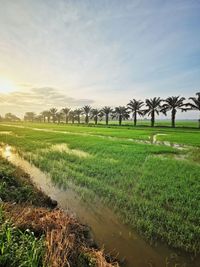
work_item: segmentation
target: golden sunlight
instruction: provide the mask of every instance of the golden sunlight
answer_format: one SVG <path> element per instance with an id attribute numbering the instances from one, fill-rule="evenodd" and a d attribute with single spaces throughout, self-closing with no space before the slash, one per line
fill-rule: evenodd
<path id="1" fill-rule="evenodd" d="M 14 91 L 17 89 L 15 85 L 12 81 L 2 77 L 0 77 L 0 93 L 6 93 Z"/>

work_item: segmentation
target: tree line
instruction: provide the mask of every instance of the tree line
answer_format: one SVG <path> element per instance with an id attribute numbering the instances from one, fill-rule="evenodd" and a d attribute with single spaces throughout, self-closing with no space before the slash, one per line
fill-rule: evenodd
<path id="1" fill-rule="evenodd" d="M 70 120 L 73 124 L 76 121 L 81 124 L 81 117 L 84 116 L 85 123 L 88 124 L 91 119 L 94 120 L 95 125 L 104 118 L 107 126 L 110 119 L 117 119 L 120 126 L 123 120 L 127 120 L 133 117 L 134 125 L 136 127 L 138 116 L 149 116 L 151 121 L 151 127 L 154 127 L 155 123 L 156 115 L 162 114 L 167 115 L 167 111 L 171 113 L 171 127 L 175 127 L 176 115 L 177 111 L 180 110 L 184 112 L 191 110 L 195 110 L 200 111 L 200 92 L 198 92 L 195 97 L 190 97 L 188 102 L 185 97 L 175 96 L 169 97 L 166 99 L 161 99 L 160 97 L 156 97 L 143 101 L 134 99 L 130 100 L 127 106 L 120 106 L 113 108 L 106 106 L 101 109 L 92 108 L 91 106 L 87 105 L 79 109 L 73 110 L 67 107 L 60 110 L 53 108 L 44 111 L 37 115 L 33 112 L 26 112 L 24 117 L 24 121 L 35 122 L 33 121 L 60 123 L 65 121 L 66 125 Z M 198 125 L 200 129 L 200 118 Z"/>

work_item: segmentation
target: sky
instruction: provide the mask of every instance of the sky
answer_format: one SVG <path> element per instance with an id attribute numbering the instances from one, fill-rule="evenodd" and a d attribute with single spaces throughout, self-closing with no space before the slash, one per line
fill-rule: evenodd
<path id="1" fill-rule="evenodd" d="M 41 112 L 52 107 L 62 108 L 66 106 L 74 108 L 88 104 L 94 107 L 126 105 L 133 98 L 144 100 L 156 96 L 163 98 L 179 95 L 187 97 L 194 96 L 196 92 L 200 91 L 200 0 L 78 0 L 0 0 L 0 115 L 10 111 L 21 116 L 27 111 Z M 178 118 L 194 118 L 198 116 L 197 112 L 178 113 Z"/>

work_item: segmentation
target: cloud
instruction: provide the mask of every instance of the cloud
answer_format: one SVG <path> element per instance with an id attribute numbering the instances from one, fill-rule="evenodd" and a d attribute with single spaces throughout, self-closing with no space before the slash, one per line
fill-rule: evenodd
<path id="1" fill-rule="evenodd" d="M 14 108 L 14 102 L 17 110 L 22 113 L 25 109 L 37 111 L 50 106 L 80 106 L 86 103 L 92 103 L 90 99 L 84 100 L 85 96 L 96 100 L 95 106 L 112 105 L 123 105 L 133 97 L 143 99 L 156 96 L 166 97 L 170 95 L 179 95 L 190 96 L 194 94 L 200 82 L 200 64 L 199 60 L 200 48 L 200 25 L 199 20 L 200 2 L 195 0 L 156 1 L 136 0 L 85 1 L 63 0 L 30 0 L 10 1 L 0 0 L 4 2 L 3 6 L 0 10 L 0 68 L 1 76 L 8 76 L 23 90 L 7 95 L 0 95 L 1 112 Z M 62 92 L 57 92 L 57 88 L 62 88 Z M 52 86 L 47 88 L 46 84 Z"/>
<path id="2" fill-rule="evenodd" d="M 15 112 L 20 115 L 27 111 L 32 111 L 39 112 L 43 110 L 51 108 L 51 107 L 62 108 L 66 106 L 72 107 L 80 107 L 84 105 L 88 105 L 94 102 L 92 99 L 77 99 L 70 97 L 63 93 L 59 92 L 56 88 L 48 87 L 40 87 L 38 88 L 32 88 L 28 90 L 15 91 L 10 93 L 4 94 L 6 93 L 0 93 L 0 100 L 1 110 L 4 112 Z"/>

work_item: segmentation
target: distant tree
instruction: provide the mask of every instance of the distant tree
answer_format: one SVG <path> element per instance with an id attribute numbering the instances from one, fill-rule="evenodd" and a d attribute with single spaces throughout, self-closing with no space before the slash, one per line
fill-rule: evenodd
<path id="1" fill-rule="evenodd" d="M 6 113 L 5 116 L 5 120 L 8 121 L 14 121 L 12 122 L 16 121 L 20 121 L 20 118 L 19 118 L 15 115 L 11 113 Z"/>
<path id="2" fill-rule="evenodd" d="M 49 111 L 47 111 L 47 119 L 48 123 L 50 123 L 51 117 L 51 112 Z"/>
<path id="3" fill-rule="evenodd" d="M 71 110 L 69 113 L 69 118 L 72 122 L 73 125 L 74 123 L 76 118 L 76 114 L 75 111 Z"/>
<path id="4" fill-rule="evenodd" d="M 200 111 L 200 92 L 199 92 L 197 93 L 196 94 L 197 97 L 191 97 L 188 99 L 192 100 L 193 103 L 187 103 L 186 106 L 190 108 L 186 110 L 195 110 Z M 199 129 L 200 127 L 200 116 L 198 121 L 199 123 Z"/>
<path id="5" fill-rule="evenodd" d="M 130 100 L 130 101 L 127 105 L 128 109 L 133 113 L 134 122 L 134 126 L 136 126 L 137 122 L 137 115 L 138 115 L 142 116 L 143 114 L 143 110 L 140 109 L 144 106 L 144 102 L 143 102 L 139 100 L 133 99 L 134 100 Z"/>
<path id="6" fill-rule="evenodd" d="M 43 121 L 45 124 L 46 120 L 46 117 L 48 120 L 49 113 L 50 112 L 46 110 L 41 112 L 41 116 L 43 117 Z"/>
<path id="7" fill-rule="evenodd" d="M 92 106 L 87 105 L 82 108 L 83 114 L 85 114 L 85 123 L 88 124 L 89 123 L 90 113 L 92 108 L 90 107 Z"/>
<path id="8" fill-rule="evenodd" d="M 59 125 L 60 123 L 63 115 L 62 111 L 56 113 L 56 117 L 57 119 Z"/>
<path id="9" fill-rule="evenodd" d="M 105 116 L 106 125 L 108 125 L 109 119 L 109 115 L 112 114 L 113 111 L 111 107 L 107 106 L 103 107 L 101 111 L 102 111 L 102 112 Z"/>
<path id="10" fill-rule="evenodd" d="M 24 120 L 26 121 L 33 122 L 36 116 L 37 115 L 33 112 L 26 112 L 24 116 Z"/>
<path id="11" fill-rule="evenodd" d="M 101 109 L 98 116 L 98 120 L 101 121 L 102 121 L 105 116 L 105 115 L 102 111 Z"/>
<path id="12" fill-rule="evenodd" d="M 123 118 L 124 120 L 129 118 L 129 113 L 127 108 L 123 106 L 119 106 L 118 108 L 117 106 L 113 112 L 112 116 L 113 118 L 117 118 L 119 121 L 119 125 L 121 126 Z"/>
<path id="13" fill-rule="evenodd" d="M 173 97 L 169 97 L 164 101 L 166 102 L 162 105 L 161 112 L 162 112 L 166 115 L 167 112 L 170 111 L 171 111 L 171 125 L 174 129 L 175 125 L 175 121 L 177 110 L 180 109 L 181 111 L 185 111 L 187 109 L 183 108 L 185 107 L 185 104 L 182 102 L 186 99 L 184 97 L 176 96 L 171 96 Z"/>
<path id="14" fill-rule="evenodd" d="M 66 124 L 67 124 L 69 120 L 69 116 L 70 108 L 66 108 L 68 107 L 64 108 L 63 107 L 62 111 L 65 115 L 65 120 Z"/>
<path id="15" fill-rule="evenodd" d="M 40 114 L 38 115 L 36 115 L 34 119 L 36 122 L 40 122 L 40 124 L 43 120 L 44 119 L 42 115 Z"/>
<path id="16" fill-rule="evenodd" d="M 92 109 L 91 112 L 91 119 L 94 119 L 95 125 L 97 125 L 99 114 L 100 116 L 101 110 L 97 109 Z"/>
<path id="17" fill-rule="evenodd" d="M 162 99 L 161 101 L 160 97 L 155 97 L 152 99 L 146 99 L 146 104 L 147 108 L 148 109 L 144 110 L 144 115 L 152 116 L 151 117 L 151 127 L 154 127 L 155 121 L 155 114 L 157 114 L 158 116 L 161 111 L 161 105 Z"/>
<path id="18" fill-rule="evenodd" d="M 81 110 L 83 109 L 76 109 L 75 111 L 74 109 L 75 117 L 76 121 L 77 119 L 78 124 L 80 124 L 80 117 L 83 111 Z"/>
<path id="19" fill-rule="evenodd" d="M 54 124 L 56 122 L 56 118 L 57 110 L 56 108 L 51 108 L 50 111 L 50 113 Z"/>

